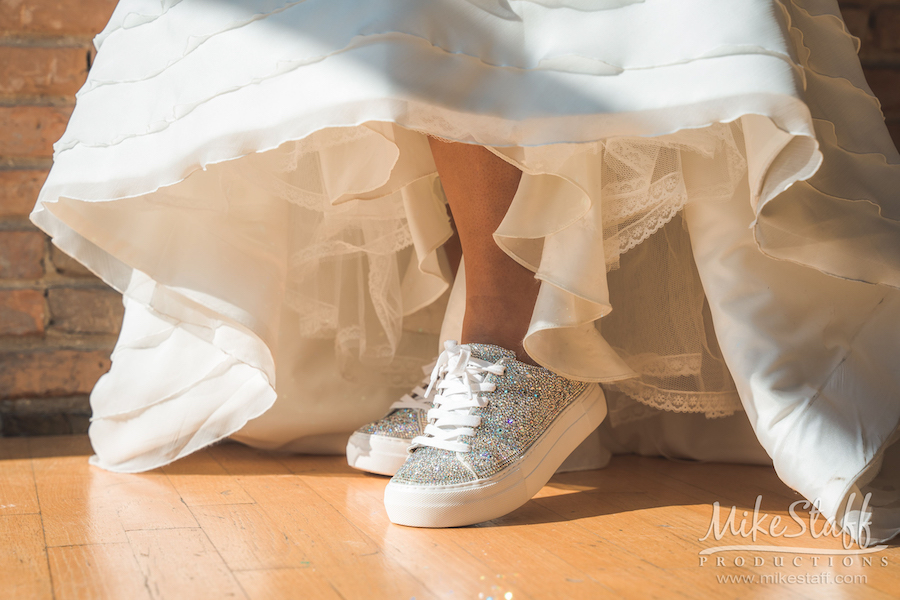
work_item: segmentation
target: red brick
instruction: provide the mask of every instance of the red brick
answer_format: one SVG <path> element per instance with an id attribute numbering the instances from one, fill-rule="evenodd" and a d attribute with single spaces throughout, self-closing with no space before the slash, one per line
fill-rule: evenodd
<path id="1" fill-rule="evenodd" d="M 0 156 L 15 157 L 52 157 L 52 145 L 62 136 L 72 111 L 71 107 L 43 106 L 14 106 L 0 108 Z"/>
<path id="2" fill-rule="evenodd" d="M 45 310 L 45 299 L 41 291 L 24 289 L 25 290 L 0 290 L 0 335 L 39 335 L 44 332 Z"/>
<path id="3" fill-rule="evenodd" d="M 0 436 L 66 435 L 87 433 L 91 412 L 88 395 L 77 395 L 69 397 L 55 397 L 34 399 L 28 398 L 0 401 Z"/>
<path id="4" fill-rule="evenodd" d="M 92 289 L 56 288 L 48 291 L 48 300 L 50 311 L 50 325 L 53 329 L 70 333 L 101 333 L 114 334 L 119 332 L 124 314 L 121 295 L 109 289 Z"/>
<path id="5" fill-rule="evenodd" d="M 45 249 L 45 237 L 41 232 L 23 231 L 0 231 L 0 278 L 11 279 L 36 279 L 42 277 L 44 273 L 43 260 Z"/>
<path id="6" fill-rule="evenodd" d="M 0 46 L 0 94 L 13 95 L 40 95 L 61 96 L 74 95 L 85 81 L 87 74 L 87 49 L 75 47 L 51 48 L 40 47 Z"/>
<path id="7" fill-rule="evenodd" d="M 889 121 L 887 125 L 892 138 L 894 143 L 896 147 L 900 148 L 900 121 Z"/>
<path id="8" fill-rule="evenodd" d="M 895 8 L 889 7 L 883 7 L 875 11 L 874 39 L 877 47 L 882 50 L 891 51 L 896 51 L 900 50 L 900 7 Z"/>
<path id="9" fill-rule="evenodd" d="M 861 39 L 862 42 L 863 52 L 872 42 L 873 35 L 869 25 L 871 12 L 868 9 L 860 7 L 850 7 L 842 6 L 841 10 L 842 16 L 851 34 Z"/>
<path id="10" fill-rule="evenodd" d="M 895 113 L 900 112 L 900 70 L 888 68 L 869 68 L 865 70 L 865 77 L 876 96 L 880 101 L 886 116 Z"/>
<path id="11" fill-rule="evenodd" d="M 96 350 L 48 350 L 42 349 L 22 352 L 0 352 L 0 397 L 11 398 L 82 394 L 89 393 L 100 376 L 110 368 L 109 352 Z"/>
<path id="12" fill-rule="evenodd" d="M 66 254 L 56 246 L 51 245 L 51 261 L 56 271 L 63 275 L 71 277 L 95 277 L 92 272 L 85 267 L 80 263 Z"/>
<path id="13" fill-rule="evenodd" d="M 34 206 L 42 185 L 46 178 L 47 172 L 43 170 L 11 170 L 7 171 L 0 171 L 0 217 L 23 217 L 28 215 Z"/>
<path id="14" fill-rule="evenodd" d="M 116 0 L 0 0 L 0 32 L 14 35 L 28 33 L 58 35 L 93 35 L 102 30 L 116 6 Z"/>
<path id="15" fill-rule="evenodd" d="M 843 8 L 845 6 L 861 6 L 871 8 L 879 8 L 885 6 L 900 6 L 900 0 L 838 0 L 838 4 Z"/>

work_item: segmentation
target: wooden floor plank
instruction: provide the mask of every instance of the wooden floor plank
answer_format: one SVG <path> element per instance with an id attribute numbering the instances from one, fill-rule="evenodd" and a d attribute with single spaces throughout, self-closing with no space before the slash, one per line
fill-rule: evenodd
<path id="1" fill-rule="evenodd" d="M 231 476 L 250 475 L 255 476 L 270 475 L 286 475 L 291 473 L 280 460 L 281 456 L 252 448 L 235 442 L 224 442 L 207 448 L 209 453 Z"/>
<path id="2" fill-rule="evenodd" d="M 383 597 L 406 598 L 425 595 L 423 584 L 383 553 L 381 549 L 336 510 L 302 485 L 302 484 L 270 490 L 266 499 L 258 502 L 271 519 L 279 524 L 285 536 L 297 544 L 309 558 L 312 566 L 326 576 L 342 597 L 366 599 L 375 590 L 379 590 Z"/>
<path id="3" fill-rule="evenodd" d="M 666 569 L 646 560 L 641 551 L 641 545 L 632 543 L 631 529 L 634 521 L 641 521 L 640 512 L 626 514 L 624 521 L 621 515 L 606 515 L 602 518 L 613 525 L 609 530 L 597 531 L 584 525 L 579 518 L 561 518 L 559 514 L 547 508 L 542 500 L 546 501 L 546 497 L 528 503 L 520 509 L 481 527 L 513 528 L 522 541 L 518 543 L 545 548 L 595 581 L 623 597 L 628 597 L 639 585 L 645 598 L 689 598 L 681 589 L 680 582 L 669 574 Z M 571 500 L 584 502 L 584 497 L 572 496 Z M 634 495 L 621 492 L 613 495 Z"/>
<path id="4" fill-rule="evenodd" d="M 207 450 L 201 450 L 162 468 L 171 483 L 187 506 L 251 503 L 252 499 L 240 488 L 233 476 L 229 475 L 217 460 L 213 458 Z"/>
<path id="5" fill-rule="evenodd" d="M 52 598 L 52 591 L 40 515 L 9 515 L 0 517 L 0 598 L 17 598 L 38 600 Z"/>
<path id="6" fill-rule="evenodd" d="M 50 449 L 38 454 L 33 460 L 33 470 L 44 523 L 47 546 L 58 546 L 127 543 L 125 531 L 141 529 L 166 529 L 176 527 L 196 527 L 197 523 L 166 476 L 160 471 L 138 474 L 114 473 L 89 465 L 90 447 L 78 449 L 70 446 L 59 448 L 60 456 L 53 456 L 52 444 Z M 64 444 L 54 440 L 56 447 Z"/>
<path id="7" fill-rule="evenodd" d="M 389 478 L 370 475 L 349 468 L 342 457 L 320 457 L 299 456 L 282 458 L 282 462 L 314 491 L 333 506 L 379 547 L 383 553 L 410 573 L 438 598 L 477 598 L 479 593 L 491 596 L 491 587 L 498 585 L 496 573 L 490 573 L 481 560 L 460 549 L 451 538 L 456 534 L 442 535 L 455 530 L 433 530 L 403 527 L 391 524 L 383 508 L 383 490 Z M 503 576 L 503 594 L 512 593 L 514 597 L 526 600 L 531 597 L 520 584 Z"/>
<path id="8" fill-rule="evenodd" d="M 295 475 L 258 477 L 245 475 L 238 477 L 239 482 L 284 537 L 299 548 L 312 568 L 324 574 L 343 598 L 368 598 L 374 590 L 379 590 L 383 597 L 407 598 L 423 594 L 423 584 L 386 556 L 377 545 L 350 522 L 333 506 L 314 492 Z"/>
<path id="9" fill-rule="evenodd" d="M 720 502 L 720 523 L 724 523 L 731 506 L 736 506 L 738 524 L 746 509 L 748 523 L 752 523 L 752 515 L 757 497 L 761 496 L 760 515 L 769 517 L 763 522 L 767 526 L 775 515 L 780 516 L 788 534 L 799 534 L 801 529 L 788 512 L 790 505 L 800 497 L 782 483 L 771 469 L 765 467 L 672 462 L 661 460 L 623 457 L 622 463 L 634 465 L 636 461 L 641 463 L 641 468 L 629 468 L 621 473 L 622 477 L 637 480 L 637 485 L 649 489 L 652 485 L 666 494 L 655 523 L 670 525 L 679 521 L 679 516 L 691 526 L 672 529 L 673 534 L 681 536 L 687 543 L 696 543 L 701 535 L 693 536 L 690 531 L 706 533 L 713 513 L 712 502 Z M 875 598 L 881 597 L 886 591 L 900 587 L 900 572 L 896 567 L 900 563 L 900 548 L 892 548 L 879 555 L 896 566 L 892 568 L 866 570 L 857 556 L 853 566 L 845 567 L 838 562 L 830 567 L 823 558 L 818 565 L 812 568 L 813 556 L 801 557 L 802 565 L 786 572 L 772 564 L 772 556 L 763 554 L 765 565 L 753 568 L 751 574 L 757 577 L 787 575 L 819 576 L 831 578 L 862 575 L 870 583 L 853 586 L 854 594 Z M 779 595 L 813 598 L 843 597 L 842 586 L 835 584 L 821 589 L 829 590 L 825 594 L 816 586 L 793 584 L 780 586 L 756 584 L 752 586 L 728 584 L 728 588 L 737 596 L 755 597 L 755 589 L 762 587 L 771 591 L 777 589 Z M 756 543 L 780 547 L 798 547 L 843 550 L 844 546 L 840 538 L 824 536 L 817 539 L 808 534 L 798 537 L 759 535 Z M 681 576 L 697 583 L 703 589 L 710 584 L 716 586 L 715 577 L 727 572 L 746 576 L 748 569 L 708 570 L 687 568 L 678 571 Z M 720 541 L 710 540 L 699 543 L 703 547 L 721 545 L 755 543 L 751 540 L 729 534 Z M 718 555 L 731 565 L 742 557 L 747 561 L 752 560 L 747 552 L 731 552 Z M 647 521 L 654 521 L 651 514 Z M 787 555 L 788 564 L 792 557 Z"/>
<path id="10" fill-rule="evenodd" d="M 29 444 L 27 438 L 13 438 L 4 440 L 0 447 L 0 515 L 33 514 L 40 512 L 32 470 Z"/>
<path id="11" fill-rule="evenodd" d="M 25 438 L 29 451 L 29 455 L 33 458 L 79 456 L 89 457 L 94 453 L 87 435 L 60 435 L 58 436 L 45 436 Z"/>
<path id="12" fill-rule="evenodd" d="M 53 577 L 55 600 L 149 600 L 151 596 L 145 584 L 144 577 L 128 543 L 114 544 L 53 547 L 48 549 L 50 567 Z"/>
<path id="13" fill-rule="evenodd" d="M 473 527 L 429 530 L 391 525 L 381 500 L 388 479 L 351 470 L 343 457 L 290 456 L 260 451 L 232 443 L 220 444 L 156 471 L 139 475 L 113 474 L 88 465 L 91 448 L 83 435 L 26 440 L 0 439 L 0 504 L 14 504 L 18 514 L 0 513 L 0 598 L 136 598 L 140 599 L 265 598 L 318 598 L 435 598 L 528 599 L 559 598 L 772 598 L 799 599 L 862 598 L 877 600 L 894 597 L 900 585 L 900 545 L 877 552 L 868 566 L 856 555 L 846 566 L 839 557 L 804 557 L 801 566 L 789 564 L 794 554 L 750 551 L 719 551 L 700 564 L 701 549 L 749 540 L 731 536 L 700 541 L 711 523 L 713 503 L 720 503 L 719 524 L 723 524 L 732 505 L 752 513 L 756 496 L 762 495 L 761 511 L 784 518 L 796 494 L 784 486 L 770 468 L 682 463 L 637 457 L 615 457 L 607 469 L 556 475 L 534 499 L 505 517 Z M 841 541 L 805 535 L 799 538 L 759 538 L 756 543 L 836 550 Z M 784 577 L 815 575 L 829 578 L 829 583 L 795 584 Z M 763 564 L 751 564 L 756 555 L 766 558 Z M 838 577 L 856 578 L 839 585 Z M 779 553 L 784 564 L 773 563 Z"/>
<path id="14" fill-rule="evenodd" d="M 900 548 L 894 545 L 891 549 L 879 556 L 873 557 L 873 566 L 863 566 L 860 573 L 865 576 L 866 586 L 881 593 L 895 596 L 900 587 Z M 881 564 L 883 558 L 887 565 Z"/>
<path id="15" fill-rule="evenodd" d="M 558 555 L 559 548 L 542 546 L 528 540 L 529 532 L 518 532 L 519 526 L 492 526 L 467 527 L 457 531 L 454 540 L 461 549 L 480 560 L 488 574 L 487 578 L 491 585 L 490 592 L 502 592 L 502 586 L 495 580 L 508 580 L 524 589 L 535 598 L 546 598 L 556 596 L 566 598 L 585 598 L 615 597 L 613 590 L 598 579 Z M 529 523 L 524 529 L 532 526 L 537 521 L 530 512 L 539 509 L 534 505 L 519 510 L 519 515 L 525 515 Z"/>
<path id="16" fill-rule="evenodd" d="M 232 571 L 278 569 L 293 567 L 306 568 L 310 566 L 310 559 L 298 545 L 284 533 L 283 528 L 256 504 L 239 504 L 235 505 L 214 505 L 193 507 L 192 511 L 195 517 L 229 567 Z"/>
<path id="17" fill-rule="evenodd" d="M 202 530 L 194 529 L 147 530 L 131 531 L 126 535 L 145 579 L 147 588 L 154 599 L 188 598 L 192 600 L 247 598 L 240 586 Z"/>
<path id="18" fill-rule="evenodd" d="M 280 598 L 287 599 L 301 597 L 305 600 L 343 600 L 341 596 L 327 580 L 314 569 L 310 568 L 293 568 L 258 571 L 243 571 L 235 574 L 240 584 L 250 600 L 271 600 Z"/>
<path id="19" fill-rule="evenodd" d="M 558 514 L 567 516 L 614 546 L 608 552 L 619 561 L 630 554 L 636 555 L 645 565 L 625 565 L 626 575 L 614 568 L 596 576 L 601 579 L 607 577 L 607 584 L 621 591 L 632 585 L 630 576 L 635 572 L 648 574 L 648 580 L 664 584 L 662 589 L 702 591 L 713 594 L 721 589 L 713 573 L 699 568 L 697 551 L 705 546 L 698 541 L 708 527 L 708 514 L 694 505 L 695 497 L 675 487 L 670 487 L 665 479 L 650 481 L 636 475 L 641 472 L 640 465 L 657 464 L 657 460 L 629 457 L 609 470 L 623 489 L 643 489 L 638 493 L 625 492 L 613 493 L 588 488 L 581 492 L 581 496 L 572 494 L 538 498 L 535 502 Z M 752 584 L 733 584 L 728 588 L 735 597 L 753 596 Z M 753 576 L 751 569 L 735 567 L 731 570 L 733 575 Z M 793 592 L 786 592 L 786 597 L 798 597 Z M 646 565 L 652 565 L 656 570 L 648 570 Z M 658 588 L 654 595 L 661 595 Z"/>

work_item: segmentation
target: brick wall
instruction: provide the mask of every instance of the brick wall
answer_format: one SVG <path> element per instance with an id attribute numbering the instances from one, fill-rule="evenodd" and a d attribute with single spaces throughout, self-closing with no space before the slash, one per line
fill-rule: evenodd
<path id="1" fill-rule="evenodd" d="M 63 132 L 74 101 L 74 94 L 84 81 L 92 58 L 91 37 L 101 30 L 116 4 L 113 0 L 0 0 L 0 435 L 67 433 L 85 431 L 90 411 L 87 397 L 97 378 L 109 368 L 109 356 L 123 315 L 120 299 L 91 274 L 56 249 L 26 220 L 50 165 L 53 143 Z M 861 56 L 871 85 L 882 104 L 895 141 L 900 141 L 900 0 L 848 0 L 841 3 L 848 26 L 863 41 Z"/>
<path id="2" fill-rule="evenodd" d="M 861 39 L 860 58 L 863 64 L 868 82 L 881 103 L 888 127 L 896 144 L 900 146 L 900 0 L 843 0 L 839 2 L 845 22 L 852 33 Z"/>
<path id="3" fill-rule="evenodd" d="M 99 376 L 109 368 L 109 357 L 122 317 L 121 299 L 88 271 L 56 249 L 27 220 L 51 162 L 52 144 L 61 136 L 71 112 L 75 93 L 84 82 L 93 54 L 91 39 L 105 24 L 115 5 L 114 0 L 0 0 L 0 435 L 84 432 L 90 412 L 87 396 Z"/>

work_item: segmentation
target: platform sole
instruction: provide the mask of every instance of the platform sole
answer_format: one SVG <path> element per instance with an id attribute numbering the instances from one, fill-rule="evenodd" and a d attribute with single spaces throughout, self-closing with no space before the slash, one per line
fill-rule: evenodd
<path id="1" fill-rule="evenodd" d="M 519 461 L 487 479 L 471 482 L 441 486 L 423 486 L 389 482 L 385 489 L 384 502 L 390 520 L 396 524 L 419 527 L 452 527 L 469 525 L 498 518 L 522 506 L 542 488 L 572 451 L 603 421 L 607 413 L 605 398 L 599 385 L 591 384 L 556 418 L 546 431 L 529 449 Z"/>
<path id="2" fill-rule="evenodd" d="M 407 450 L 410 440 L 370 434 L 354 433 L 349 439 L 346 451 L 348 463 L 351 467 L 372 473 L 393 476 L 405 462 L 408 456 Z"/>

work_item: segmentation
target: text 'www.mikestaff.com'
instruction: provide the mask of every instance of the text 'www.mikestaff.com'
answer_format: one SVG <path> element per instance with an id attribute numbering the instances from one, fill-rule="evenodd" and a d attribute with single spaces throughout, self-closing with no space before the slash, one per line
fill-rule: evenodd
<path id="1" fill-rule="evenodd" d="M 814 585 L 835 584 L 867 584 L 867 574 L 838 574 L 827 572 L 812 573 L 808 572 L 794 574 L 776 573 L 753 575 L 716 575 L 717 582 L 724 584 L 773 584 L 777 585 L 784 584 L 810 584 Z"/>

